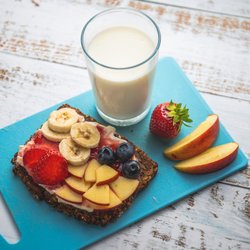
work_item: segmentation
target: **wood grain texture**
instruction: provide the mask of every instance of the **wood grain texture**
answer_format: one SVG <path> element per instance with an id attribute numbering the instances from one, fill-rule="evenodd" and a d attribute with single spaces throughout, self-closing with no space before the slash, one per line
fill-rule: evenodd
<path id="1" fill-rule="evenodd" d="M 144 0 L 142 1 L 149 2 L 153 2 L 165 5 L 175 6 L 183 8 L 183 9 L 187 9 L 192 8 L 190 9 L 200 10 L 208 12 L 213 12 L 223 14 L 227 14 L 249 18 L 250 14 L 250 11 L 249 0 L 237 0 L 239 1 L 230 0 L 224 1 L 226 0 L 177 0 L 173 1 L 169 0 Z"/>
<path id="2" fill-rule="evenodd" d="M 2 69 L 2 75 L 0 71 L 1 84 L 0 85 L 0 106 L 5 108 L 0 110 L 0 117 L 2 117 L 0 127 L 4 127 L 10 124 L 51 106 L 66 99 L 79 94 L 91 88 L 89 78 L 86 70 L 47 62 L 39 61 L 35 63 L 33 59 L 18 57 L 11 55 L 1 54 L 0 68 Z M 203 93 L 203 96 L 215 113 L 219 114 L 221 121 L 229 131 L 230 133 L 250 157 L 250 129 L 249 125 L 250 115 L 250 102 Z M 250 170 L 249 168 L 225 180 L 225 183 L 250 188 Z M 241 112 L 239 112 L 239 105 L 241 108 Z M 8 103 L 13 105 L 4 105 Z M 21 109 L 17 107 L 22 107 Z"/>
<path id="3" fill-rule="evenodd" d="M 0 114 L 4 116 L 0 119 L 0 127 L 4 127 L 25 117 L 38 112 L 38 111 L 49 107 L 64 100 L 86 91 L 90 89 L 90 84 L 86 70 L 73 67 L 68 67 L 57 64 L 19 57 L 11 56 L 13 55 L 0 54 L 0 102 L 3 108 L 0 109 Z"/>
<path id="4" fill-rule="evenodd" d="M 249 59 L 250 55 L 250 21 L 246 18 L 235 17 L 175 7 L 137 1 L 100 0 L 96 1 L 60 1 L 59 5 L 57 1 L 44 1 L 38 8 L 29 1 L 19 1 L 13 2 L 5 1 L 2 5 L 0 11 L 0 51 L 46 61 L 81 67 L 85 67 L 80 42 L 80 33 L 84 23 L 94 14 L 111 6 L 127 6 L 145 11 L 156 20 L 160 27 L 163 36 L 160 56 L 169 55 L 175 58 L 198 88 L 203 91 L 242 99 L 250 100 L 250 78 L 249 73 L 250 63 Z"/>

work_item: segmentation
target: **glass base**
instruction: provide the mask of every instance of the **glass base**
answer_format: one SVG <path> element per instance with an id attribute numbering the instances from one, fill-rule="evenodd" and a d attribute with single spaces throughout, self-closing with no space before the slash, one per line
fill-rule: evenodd
<path id="1" fill-rule="evenodd" d="M 118 126 L 128 126 L 133 125 L 139 122 L 143 119 L 145 118 L 145 117 L 148 113 L 150 109 L 150 107 L 149 107 L 141 114 L 140 115 L 130 119 L 121 120 L 110 117 L 105 114 L 97 107 L 96 108 L 99 114 L 104 120 L 113 125 Z"/>

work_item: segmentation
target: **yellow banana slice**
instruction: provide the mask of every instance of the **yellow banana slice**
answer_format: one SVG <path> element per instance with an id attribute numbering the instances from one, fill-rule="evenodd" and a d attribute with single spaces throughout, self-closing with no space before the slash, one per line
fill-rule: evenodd
<path id="1" fill-rule="evenodd" d="M 62 140 L 59 145 L 59 150 L 63 157 L 71 164 L 75 166 L 81 165 L 87 162 L 89 158 L 90 154 L 90 149 L 86 148 L 84 148 L 75 143 L 71 138 L 67 138 L 67 139 Z"/>
<path id="2" fill-rule="evenodd" d="M 49 140 L 55 142 L 59 142 L 68 137 L 70 137 L 70 133 L 60 133 L 52 131 L 48 126 L 48 122 L 45 122 L 42 126 L 41 130 L 44 137 Z"/>
<path id="3" fill-rule="evenodd" d="M 93 125 L 89 123 L 85 122 L 80 122 L 82 123 L 76 123 L 71 127 L 70 134 L 73 140 L 78 144 L 86 148 L 94 148 L 98 146 L 100 139 L 100 134 L 97 128 Z"/>
<path id="4" fill-rule="evenodd" d="M 75 110 L 70 108 L 63 108 L 52 112 L 48 120 L 48 125 L 50 129 L 56 132 L 62 133 L 69 132 L 71 128 L 71 126 L 77 122 L 79 117 L 79 116 Z"/>

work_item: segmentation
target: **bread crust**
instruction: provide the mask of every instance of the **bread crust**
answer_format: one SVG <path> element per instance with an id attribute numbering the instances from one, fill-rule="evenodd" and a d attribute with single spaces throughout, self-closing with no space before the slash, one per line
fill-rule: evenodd
<path id="1" fill-rule="evenodd" d="M 155 175 L 158 168 L 158 164 L 149 157 L 147 156 L 145 152 L 131 142 L 126 138 L 116 133 L 115 136 L 122 138 L 130 142 L 135 147 L 136 155 L 139 161 L 141 166 L 141 170 L 139 178 L 140 182 L 138 187 L 135 193 L 126 200 L 121 203 L 120 205 L 109 210 L 99 211 L 101 210 L 94 210 L 93 212 L 89 212 L 75 207 L 71 205 L 58 201 L 56 195 L 49 193 L 46 189 L 34 182 L 32 178 L 22 166 L 17 163 L 17 152 L 11 161 L 14 166 L 13 169 L 13 173 L 20 178 L 35 199 L 39 200 L 43 200 L 60 212 L 62 212 L 67 215 L 75 218 L 86 223 L 104 226 L 112 222 L 121 216 L 123 212 L 129 208 L 137 193 L 146 187 L 151 180 Z M 64 104 L 57 109 L 68 107 L 75 109 L 77 113 L 83 116 L 86 121 L 91 121 L 96 122 L 96 120 L 90 116 L 83 114 L 80 110 L 73 107 L 67 104 Z"/>

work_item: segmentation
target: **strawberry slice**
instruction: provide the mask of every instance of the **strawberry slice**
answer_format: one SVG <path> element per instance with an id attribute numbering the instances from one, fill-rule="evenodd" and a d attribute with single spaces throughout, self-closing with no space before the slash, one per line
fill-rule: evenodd
<path id="1" fill-rule="evenodd" d="M 120 141 L 112 139 L 113 138 L 102 138 L 100 141 L 99 146 L 100 144 L 100 148 L 104 146 L 108 146 L 109 147 L 113 150 L 116 150 L 117 148 L 121 143 Z"/>
<path id="2" fill-rule="evenodd" d="M 68 170 L 68 166 L 67 162 L 62 156 L 55 152 L 51 152 L 42 157 L 39 162 L 32 170 L 32 175 L 35 181 L 40 184 L 49 185 L 51 185 L 49 186 L 61 184 L 69 175 Z"/>
<path id="3" fill-rule="evenodd" d="M 110 126 L 105 127 L 98 125 L 97 124 L 97 129 L 98 129 L 101 135 L 101 137 L 98 147 L 99 145 L 99 149 L 100 148 L 104 146 L 107 146 L 111 148 L 112 150 L 116 150 L 116 149 L 124 140 L 114 136 L 115 132 L 115 128 L 114 128 Z"/>
<path id="4" fill-rule="evenodd" d="M 55 150 L 59 152 L 59 143 L 50 141 L 46 139 L 43 135 L 41 131 L 39 131 L 33 136 L 33 140 L 36 145 L 43 145 L 43 146 L 48 148 L 52 150 Z"/>
<path id="5" fill-rule="evenodd" d="M 90 156 L 90 160 L 93 159 L 97 159 L 98 155 L 98 150 L 99 152 L 100 147 L 96 147 L 96 148 L 91 149 Z"/>
<path id="6" fill-rule="evenodd" d="M 28 171 L 32 170 L 38 163 L 42 157 L 46 155 L 48 153 L 48 149 L 46 148 L 39 147 L 33 146 L 35 147 L 32 147 L 24 153 L 23 158 L 23 163 L 25 167 L 27 170 Z"/>

